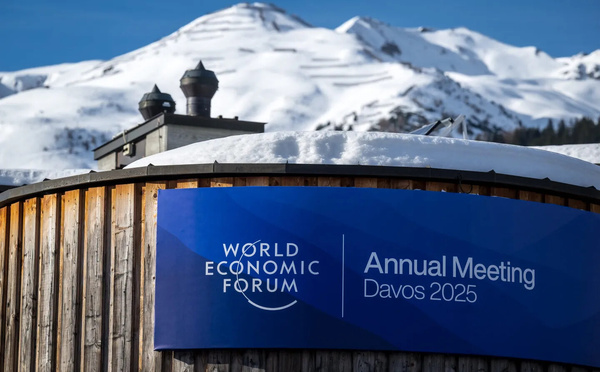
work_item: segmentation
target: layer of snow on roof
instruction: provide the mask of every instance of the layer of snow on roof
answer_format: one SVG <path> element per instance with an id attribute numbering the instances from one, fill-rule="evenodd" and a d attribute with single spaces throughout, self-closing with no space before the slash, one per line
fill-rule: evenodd
<path id="1" fill-rule="evenodd" d="M 583 160 L 589 162 L 596 164 L 600 164 L 600 144 L 578 144 L 574 145 L 546 146 L 539 146 L 534 148 L 536 148 L 553 152 L 569 156 Z"/>
<path id="2" fill-rule="evenodd" d="M 0 169 L 0 185 L 9 186 L 20 186 L 40 182 L 46 179 L 53 179 L 66 177 L 90 172 L 90 169 L 78 169 L 56 170 L 43 170 L 21 169 Z"/>
<path id="3" fill-rule="evenodd" d="M 447 138 L 375 132 L 277 132 L 260 134 L 235 136 L 197 143 L 144 158 L 133 163 L 127 168 L 142 167 L 152 164 L 157 165 L 198 164 L 215 162 L 222 163 L 273 163 L 370 165 L 437 168 L 487 172 L 493 170 L 498 173 L 540 179 L 547 177 L 554 181 L 587 187 L 593 186 L 600 190 L 600 167 L 569 157 L 545 151 L 517 146 Z"/>

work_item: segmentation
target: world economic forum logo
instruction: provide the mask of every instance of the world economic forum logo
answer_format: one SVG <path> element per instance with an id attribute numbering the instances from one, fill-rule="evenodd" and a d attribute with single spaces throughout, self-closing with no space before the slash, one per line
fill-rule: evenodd
<path id="1" fill-rule="evenodd" d="M 222 276 L 222 290 L 223 294 L 235 293 L 244 297 L 251 306 L 266 311 L 280 311 L 292 307 L 298 302 L 296 297 L 301 289 L 301 279 L 307 276 L 319 276 L 319 260 L 306 260 L 301 253 L 301 248 L 297 243 L 289 242 L 282 243 L 257 240 L 253 242 L 241 243 L 222 243 L 223 255 L 221 260 L 207 261 L 205 268 L 205 276 Z"/>

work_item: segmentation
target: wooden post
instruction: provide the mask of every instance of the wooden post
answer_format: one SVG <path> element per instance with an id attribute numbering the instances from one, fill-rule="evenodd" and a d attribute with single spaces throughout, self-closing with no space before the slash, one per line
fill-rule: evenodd
<path id="1" fill-rule="evenodd" d="M 90 188 L 85 194 L 85 227 L 83 262 L 83 299 L 82 306 L 83 318 L 82 327 L 83 347 L 81 351 L 82 369 L 86 371 L 94 372 L 102 370 L 102 336 L 104 283 L 104 260 L 107 243 L 105 238 L 107 207 L 106 191 L 105 187 Z"/>
<path id="2" fill-rule="evenodd" d="M 82 220 L 84 203 L 81 189 L 65 192 L 62 199 L 62 223 L 61 227 L 62 235 L 60 242 L 60 268 L 58 313 L 57 360 L 58 369 L 62 371 L 80 371 L 80 356 L 81 292 L 82 288 L 81 284 L 82 236 Z"/>
<path id="3" fill-rule="evenodd" d="M 56 336 L 57 330 L 59 261 L 58 257 L 60 236 L 60 211 L 57 194 L 45 195 L 41 202 L 39 268 L 38 311 L 36 357 L 37 372 L 51 372 L 56 370 Z"/>
<path id="4" fill-rule="evenodd" d="M 18 370 L 24 372 L 29 371 L 33 371 L 35 367 L 35 358 L 37 311 L 39 240 L 39 228 L 40 202 L 38 198 L 33 198 L 25 201 L 23 209 L 24 221 L 22 260 L 21 290 L 20 313 L 19 359 L 19 363 Z"/>
<path id="5" fill-rule="evenodd" d="M 138 301 L 133 299 L 138 293 L 135 288 L 136 280 L 135 275 L 136 245 L 136 228 L 139 224 L 136 220 L 136 184 L 127 184 L 115 186 L 115 196 L 112 202 L 113 213 L 112 218 L 111 251 L 111 276 L 108 361 L 108 371 L 132 371 L 137 369 L 137 341 L 135 337 L 136 333 L 134 329 L 134 312 L 139 313 Z"/>
<path id="6" fill-rule="evenodd" d="M 6 290 L 6 308 L 4 342 L 4 371 L 17 371 L 17 364 L 19 327 L 18 323 L 20 304 L 21 260 L 22 238 L 22 204 L 18 202 L 10 205 L 10 214 L 8 272 Z"/>
<path id="7" fill-rule="evenodd" d="M 153 372 L 160 369 L 162 363 L 161 359 L 164 353 L 154 352 L 154 315 L 155 293 L 156 255 L 157 204 L 158 190 L 167 188 L 166 182 L 158 182 L 156 183 L 147 183 L 144 192 L 144 209 L 143 213 L 141 255 L 141 303 L 140 346 L 140 359 L 141 363 L 140 368 L 143 371 Z"/>
<path id="8" fill-rule="evenodd" d="M 9 207 L 0 208 L 0 366 L 4 366 L 4 331 L 6 307 L 6 292 L 8 269 L 8 253 L 9 247 L 8 243 L 9 237 Z"/>

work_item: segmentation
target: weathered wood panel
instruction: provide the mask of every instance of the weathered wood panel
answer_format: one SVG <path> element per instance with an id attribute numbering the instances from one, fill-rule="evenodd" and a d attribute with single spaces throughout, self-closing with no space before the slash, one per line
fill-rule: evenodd
<path id="1" fill-rule="evenodd" d="M 317 182 L 317 186 L 324 187 L 340 187 L 341 185 L 341 178 L 339 177 L 318 177 Z"/>
<path id="2" fill-rule="evenodd" d="M 363 177 L 356 177 L 354 180 L 354 187 L 367 188 L 377 188 L 377 184 L 378 180 L 377 178 Z"/>
<path id="3" fill-rule="evenodd" d="M 358 351 L 353 353 L 353 372 L 386 372 L 388 369 L 388 360 L 386 354 L 382 352 L 370 351 Z"/>
<path id="4" fill-rule="evenodd" d="M 554 204 L 563 206 L 567 203 L 566 202 L 565 198 L 560 196 L 548 194 L 545 194 L 544 197 L 544 203 Z"/>
<path id="5" fill-rule="evenodd" d="M 493 372 L 516 372 L 518 371 L 517 364 L 514 360 L 502 359 L 492 359 L 490 363 L 490 371 Z"/>
<path id="6" fill-rule="evenodd" d="M 269 177 L 246 177 L 246 186 L 268 186 L 269 184 Z"/>
<path id="7" fill-rule="evenodd" d="M 567 201 L 567 206 L 571 208 L 584 210 L 588 210 L 589 208 L 587 203 L 581 200 L 570 198 Z"/>
<path id="8" fill-rule="evenodd" d="M 8 259 L 8 271 L 6 291 L 6 311 L 4 333 L 4 371 L 17 371 L 19 332 L 20 289 L 21 277 L 21 261 L 22 239 L 22 203 L 18 202 L 10 205 L 10 213 Z"/>
<path id="9" fill-rule="evenodd" d="M 211 180 L 210 187 L 233 187 L 234 183 L 234 178 L 232 177 L 225 177 L 221 178 L 214 178 Z"/>
<path id="10" fill-rule="evenodd" d="M 539 202 L 543 202 L 543 194 L 536 192 L 525 190 L 519 190 L 518 194 L 518 198 L 521 200 Z"/>
<path id="11" fill-rule="evenodd" d="M 426 182 L 426 190 L 428 191 L 449 192 L 453 192 L 453 193 L 457 192 L 457 185 L 453 183 L 445 182 L 435 182 L 430 181 Z"/>
<path id="12" fill-rule="evenodd" d="M 134 337 L 138 334 L 134 328 L 135 320 L 134 313 L 139 311 L 139 306 L 135 307 L 138 301 L 133 297 L 139 294 L 135 286 L 136 276 L 135 272 L 136 246 L 136 231 L 140 216 L 136 216 L 136 202 L 137 196 L 135 183 L 115 186 L 115 196 L 112 202 L 113 213 L 112 218 L 111 253 L 111 276 L 108 361 L 108 371 L 132 371 L 137 369 L 137 344 L 139 340 Z"/>
<path id="13" fill-rule="evenodd" d="M 20 319 L 19 352 L 19 361 L 18 370 L 23 372 L 35 370 L 35 357 L 36 335 L 38 282 L 39 242 L 39 222 L 40 202 L 38 198 L 32 198 L 24 202 L 23 213 L 24 217 L 23 230 L 22 268 L 21 281 Z"/>
<path id="14" fill-rule="evenodd" d="M 352 352 L 346 351 L 318 350 L 315 353 L 315 371 L 318 372 L 334 371 L 343 372 L 352 372 Z"/>
<path id="15" fill-rule="evenodd" d="M 98 187 L 89 189 L 85 195 L 85 227 L 83 258 L 83 299 L 82 303 L 83 313 L 82 331 L 83 337 L 83 344 L 81 358 L 82 370 L 94 372 L 102 370 L 102 340 L 104 281 L 105 252 L 107 244 L 105 235 L 107 207 L 106 187 Z"/>
<path id="16" fill-rule="evenodd" d="M 408 372 L 420 372 L 422 369 L 422 355 L 417 353 L 408 353 L 394 352 L 390 354 L 388 359 L 389 367 L 389 371 Z"/>
<path id="17" fill-rule="evenodd" d="M 161 357 L 166 353 L 154 352 L 154 316 L 156 261 L 156 238 L 157 206 L 158 190 L 167 188 L 166 182 L 156 182 L 154 183 L 147 183 L 144 190 L 143 201 L 144 206 L 142 218 L 141 271 L 141 313 L 140 336 L 140 369 L 143 371 L 151 371 L 160 370 L 162 363 Z"/>
<path id="18" fill-rule="evenodd" d="M 488 362 L 489 358 L 470 356 L 460 356 L 457 363 L 458 371 L 471 372 L 485 372 L 489 371 L 489 367 Z"/>
<path id="19" fill-rule="evenodd" d="M 57 194 L 45 195 L 41 201 L 40 234 L 39 271 L 38 306 L 36 352 L 36 370 L 40 372 L 51 372 L 56 370 L 56 342 L 58 303 L 58 261 L 60 225 L 60 212 Z"/>
<path id="20" fill-rule="evenodd" d="M 82 221 L 84 203 L 82 190 L 73 190 L 65 193 L 62 198 L 61 228 L 62 234 L 60 242 L 60 268 L 58 314 L 58 326 L 57 343 L 58 349 L 57 364 L 60 371 L 78 371 L 80 359 L 81 298 L 82 246 L 82 234 L 83 230 Z"/>
<path id="21" fill-rule="evenodd" d="M 6 307 L 6 293 L 8 269 L 8 249 L 9 232 L 8 219 L 10 214 L 9 211 L 9 207 L 0 208 L 0 366 L 4 366 L 4 331 Z"/>

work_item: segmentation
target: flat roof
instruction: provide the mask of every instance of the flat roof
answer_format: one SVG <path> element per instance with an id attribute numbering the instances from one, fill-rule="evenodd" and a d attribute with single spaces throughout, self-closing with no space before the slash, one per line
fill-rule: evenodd
<path id="1" fill-rule="evenodd" d="M 111 140 L 93 150 L 94 154 L 94 160 L 98 160 L 106 155 L 122 148 L 123 145 L 140 139 L 161 126 L 169 124 L 207 128 L 224 129 L 260 133 L 264 132 L 264 127 L 266 123 L 245 121 L 227 118 L 212 118 L 164 113 L 162 113 L 132 128 L 127 130 L 123 134 L 118 134 Z"/>

